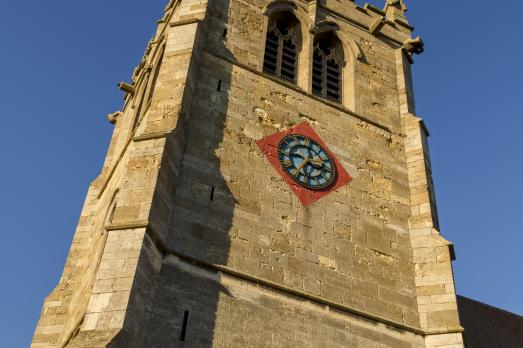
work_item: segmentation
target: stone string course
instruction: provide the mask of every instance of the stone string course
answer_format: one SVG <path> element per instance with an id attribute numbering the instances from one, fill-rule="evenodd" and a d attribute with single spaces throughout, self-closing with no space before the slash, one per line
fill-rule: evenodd
<path id="1" fill-rule="evenodd" d="M 45 302 L 31 347 L 335 347 L 448 348 L 463 347 L 452 273 L 450 243 L 440 236 L 427 142 L 428 132 L 415 111 L 409 58 L 401 46 L 411 33 L 400 5 L 386 5 L 385 12 L 371 6 L 360 7 L 348 0 L 270 2 L 266 0 L 179 0 L 170 2 L 142 61 L 131 78 L 137 92 L 126 95 L 100 176 L 91 184 L 62 278 Z M 305 209 L 257 148 L 255 141 L 307 120 L 355 180 Z M 289 9 L 300 22 L 302 40 L 297 83 L 294 87 L 262 73 L 264 46 L 268 17 L 278 9 Z M 311 95 L 309 66 L 315 25 L 334 22 L 340 29 L 336 32 L 344 44 L 343 103 L 338 106 Z M 387 17 L 378 33 L 369 33 L 372 22 Z M 186 310 L 185 342 L 180 339 Z"/>

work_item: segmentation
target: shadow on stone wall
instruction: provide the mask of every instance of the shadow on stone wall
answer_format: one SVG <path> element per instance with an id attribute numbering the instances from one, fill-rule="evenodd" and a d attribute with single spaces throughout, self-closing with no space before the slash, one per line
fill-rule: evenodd
<path id="1" fill-rule="evenodd" d="M 217 316 L 216 315 L 220 296 L 231 296 L 219 281 L 219 274 L 208 265 L 226 265 L 229 256 L 231 227 L 236 202 L 220 170 L 223 160 L 216 155 L 224 139 L 232 66 L 229 62 L 221 61 L 219 66 L 210 66 L 203 49 L 217 51 L 222 56 L 232 58 L 232 54 L 226 47 L 223 39 L 230 1 L 209 1 L 206 18 L 199 25 L 194 53 L 191 61 L 181 115 L 175 130 L 169 135 L 161 165 L 158 184 L 162 191 L 155 194 L 150 220 L 152 224 L 161 219 L 158 225 L 168 226 L 167 246 L 163 252 L 162 268 L 158 274 L 147 260 L 152 257 L 145 246 L 142 251 L 140 272 L 136 275 L 139 283 L 148 284 L 148 288 L 135 285 L 131 297 L 134 304 L 129 306 L 126 321 L 136 322 L 125 326 L 126 330 L 113 341 L 110 347 L 213 347 Z M 144 325 L 134 332 L 129 332 L 139 321 L 132 317 L 145 315 Z M 191 76 L 193 70 L 197 74 Z"/>

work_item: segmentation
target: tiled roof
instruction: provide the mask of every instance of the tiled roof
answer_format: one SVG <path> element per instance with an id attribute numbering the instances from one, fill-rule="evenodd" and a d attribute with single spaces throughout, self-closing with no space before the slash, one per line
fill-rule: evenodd
<path id="1" fill-rule="evenodd" d="M 466 348 L 523 348 L 523 317 L 458 295 L 458 307 L 462 326 L 465 328 L 464 336 Z"/>

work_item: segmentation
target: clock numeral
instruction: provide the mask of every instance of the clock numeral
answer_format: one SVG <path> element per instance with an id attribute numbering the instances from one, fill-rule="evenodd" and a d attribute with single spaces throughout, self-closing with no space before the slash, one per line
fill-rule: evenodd
<path id="1" fill-rule="evenodd" d="M 311 143 L 309 138 L 305 138 L 304 140 L 304 144 L 306 147 L 310 147 L 310 145 Z"/>
<path id="2" fill-rule="evenodd" d="M 328 166 L 324 164 L 323 168 L 321 168 L 327 171 L 327 172 L 332 173 L 333 171 L 333 169 L 331 165 L 328 165 Z"/>

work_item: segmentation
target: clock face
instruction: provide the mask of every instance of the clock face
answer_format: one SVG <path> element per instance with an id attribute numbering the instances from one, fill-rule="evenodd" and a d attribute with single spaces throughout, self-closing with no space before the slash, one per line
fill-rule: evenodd
<path id="1" fill-rule="evenodd" d="M 278 157 L 284 171 L 298 184 L 312 190 L 321 190 L 327 188 L 333 183 L 336 177 L 336 167 L 334 162 L 325 150 L 315 141 L 307 136 L 296 134 L 292 134 L 284 137 L 280 142 L 278 148 Z"/>

